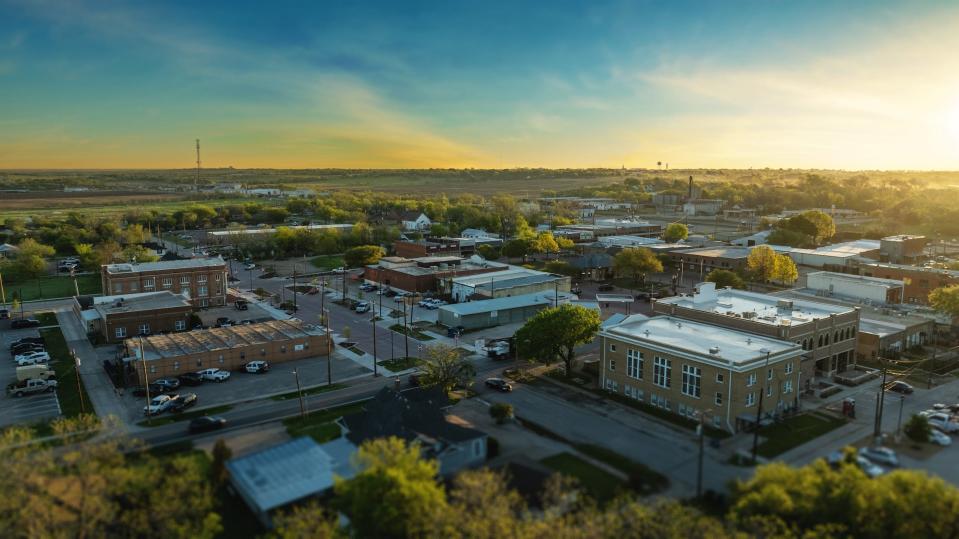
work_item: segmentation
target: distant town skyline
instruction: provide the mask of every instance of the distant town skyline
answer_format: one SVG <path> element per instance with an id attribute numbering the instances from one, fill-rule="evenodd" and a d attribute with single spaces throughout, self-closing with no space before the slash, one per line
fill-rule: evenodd
<path id="1" fill-rule="evenodd" d="M 619 167 L 654 168 L 660 160 L 674 168 L 797 168 L 959 170 L 959 2 L 923 2 L 365 2 L 335 3 L 183 2 L 144 3 L 41 0 L 0 0 L 0 168 L 188 168 L 194 165 L 194 139 L 202 139 L 204 167 L 271 168 Z"/>

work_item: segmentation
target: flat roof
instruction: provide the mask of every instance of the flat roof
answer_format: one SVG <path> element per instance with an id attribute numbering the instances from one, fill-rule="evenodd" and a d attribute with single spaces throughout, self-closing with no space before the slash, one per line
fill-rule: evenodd
<path id="1" fill-rule="evenodd" d="M 298 320 L 289 319 L 285 320 L 271 320 L 257 323 L 218 328 L 201 329 L 167 334 L 128 338 L 125 342 L 129 357 L 139 358 L 140 341 L 142 342 L 144 355 L 147 360 L 154 360 L 179 357 L 185 355 L 277 341 L 282 341 L 311 336 L 323 336 L 327 333 L 322 327 L 310 325 Z"/>
<path id="2" fill-rule="evenodd" d="M 902 288 L 904 285 L 903 281 L 873 277 L 864 276 L 833 272 L 820 271 L 818 272 L 812 272 L 807 275 L 807 283 L 809 277 L 820 277 L 835 281 L 844 281 L 852 283 L 863 283 L 890 289 Z"/>
<path id="3" fill-rule="evenodd" d="M 192 307 L 191 303 L 185 296 L 167 291 L 160 291 L 126 295 L 95 297 L 93 308 L 103 315 L 108 315 L 129 312 L 147 311 L 158 309 L 181 307 Z"/>
<path id="4" fill-rule="evenodd" d="M 648 317 L 641 315 L 634 315 L 625 318 L 619 323 L 605 327 L 602 331 L 609 336 L 619 336 L 639 341 L 652 347 L 684 352 L 712 360 L 738 365 L 765 360 L 767 349 L 770 353 L 770 357 L 782 355 L 796 356 L 802 353 L 801 346 L 791 342 L 774 339 L 710 324 L 667 316 Z"/>
<path id="5" fill-rule="evenodd" d="M 606 236 L 597 240 L 599 243 L 620 244 L 640 245 L 659 244 L 665 243 L 660 239 L 641 236 L 629 235 L 613 235 L 611 236 Z"/>
<path id="6" fill-rule="evenodd" d="M 548 273 L 515 266 L 509 266 L 499 271 L 494 271 L 476 275 L 466 275 L 454 278 L 452 283 L 464 286 L 477 286 L 490 283 L 491 280 L 498 281 L 513 279 L 520 277 L 536 275 L 549 275 Z"/>
<path id="7" fill-rule="evenodd" d="M 172 270 L 224 266 L 226 264 L 222 257 L 218 257 L 195 258 L 180 260 L 173 260 L 131 264 L 133 263 L 108 264 L 103 266 L 104 270 L 108 273 L 113 274 L 120 274 Z"/>
<path id="8" fill-rule="evenodd" d="M 656 300 L 659 303 L 700 311 L 745 318 L 755 322 L 773 325 L 784 325 L 801 324 L 835 315 L 854 311 L 854 307 L 841 306 L 798 299 L 785 300 L 778 296 L 728 288 L 715 290 L 713 283 L 700 283 L 697 287 L 697 292 L 691 295 L 687 294 Z"/>
<path id="9" fill-rule="evenodd" d="M 441 306 L 440 309 L 462 316 L 504 310 L 540 305 L 552 305 L 555 300 L 553 293 L 545 293 L 526 294 L 522 295 L 466 302 Z M 569 294 L 560 291 L 558 295 L 558 302 L 564 302 L 570 298 Z"/>
<path id="10" fill-rule="evenodd" d="M 942 268 L 932 268 L 921 266 L 916 266 L 903 264 L 899 264 L 875 262 L 863 263 L 862 266 L 871 267 L 897 269 L 907 271 L 915 271 L 927 273 L 935 273 L 952 277 L 959 278 L 959 270 L 953 270 Z"/>
<path id="11" fill-rule="evenodd" d="M 927 237 L 922 235 L 917 235 L 901 234 L 899 235 L 893 235 L 881 238 L 881 241 L 898 242 L 902 242 L 917 239 L 924 239 Z"/>
<path id="12" fill-rule="evenodd" d="M 482 282 L 474 286 L 474 289 L 481 289 L 485 290 L 492 289 L 501 289 L 536 284 L 547 283 L 564 279 L 562 276 L 551 274 L 544 274 L 540 275 L 534 275 L 518 276 L 506 279 L 495 279 L 491 282 Z"/>
<path id="13" fill-rule="evenodd" d="M 860 254 L 864 252 L 876 250 L 880 249 L 880 240 L 873 240 L 864 239 L 828 245 L 820 247 L 814 250 L 816 252 L 825 253 Z"/>
<path id="14" fill-rule="evenodd" d="M 898 333 L 905 330 L 907 326 L 871 319 L 860 319 L 859 331 L 871 334 L 874 334 L 880 337 L 884 337 Z"/>
<path id="15" fill-rule="evenodd" d="M 207 232 L 208 235 L 217 236 L 243 235 L 246 234 L 267 234 L 276 233 L 278 229 L 270 227 L 271 228 L 251 228 L 232 230 L 224 230 Z M 312 230 L 325 229 L 341 229 L 352 228 L 353 224 L 315 224 L 313 225 L 295 225 L 283 227 L 283 228 Z"/>
<path id="16" fill-rule="evenodd" d="M 720 247 L 706 247 L 685 249 L 676 251 L 679 254 L 687 254 L 712 258 L 732 258 L 736 259 L 740 258 L 744 259 L 749 257 L 751 249 L 746 247 L 730 246 L 722 246 Z"/>

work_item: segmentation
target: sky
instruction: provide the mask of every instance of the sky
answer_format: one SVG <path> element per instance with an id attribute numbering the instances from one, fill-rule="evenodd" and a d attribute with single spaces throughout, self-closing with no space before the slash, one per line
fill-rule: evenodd
<path id="1" fill-rule="evenodd" d="M 203 166 L 248 168 L 657 167 L 658 161 L 676 168 L 794 168 L 959 170 L 959 2 L 857 1 L 503 1 L 226 1 L 0 0 L 0 168 L 184 168 L 194 166 L 195 139 L 201 140 Z"/>

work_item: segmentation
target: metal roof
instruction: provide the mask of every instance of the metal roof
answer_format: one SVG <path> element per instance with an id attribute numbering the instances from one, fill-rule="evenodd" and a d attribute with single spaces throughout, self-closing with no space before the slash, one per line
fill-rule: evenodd
<path id="1" fill-rule="evenodd" d="M 441 306 L 440 309 L 462 316 L 488 312 L 513 309 L 541 305 L 552 305 L 554 301 L 554 293 L 536 293 L 505 297 Z M 568 294 L 560 292 L 558 296 L 559 302 L 564 302 L 569 298 Z"/>

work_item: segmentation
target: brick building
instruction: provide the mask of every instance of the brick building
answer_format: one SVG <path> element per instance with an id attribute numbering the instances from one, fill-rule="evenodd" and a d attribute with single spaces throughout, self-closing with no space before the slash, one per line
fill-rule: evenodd
<path id="1" fill-rule="evenodd" d="M 867 263 L 859 266 L 860 274 L 865 276 L 904 281 L 903 303 L 928 304 L 928 296 L 935 288 L 959 284 L 959 271 L 953 270 L 931 268 L 885 263 Z"/>
<path id="2" fill-rule="evenodd" d="M 914 263 L 925 258 L 925 248 L 929 242 L 925 236 L 913 235 L 898 235 L 881 238 L 880 243 L 880 260 L 893 263 Z"/>
<path id="3" fill-rule="evenodd" d="M 714 247 L 695 248 L 669 251 L 669 257 L 685 272 L 700 272 L 704 276 L 714 269 L 737 271 L 745 270 L 748 257 L 751 251 L 750 247 L 718 246 Z"/>
<path id="4" fill-rule="evenodd" d="M 667 316 L 651 317 L 632 315 L 615 324 L 605 326 L 599 333 L 601 348 L 600 384 L 604 389 L 695 420 L 704 412 L 706 422 L 716 428 L 736 432 L 755 423 L 762 397 L 761 417 L 766 417 L 797 407 L 802 376 L 800 366 L 804 352 L 800 344 L 699 322 Z"/>
<path id="5" fill-rule="evenodd" d="M 421 240 L 423 241 L 414 241 L 396 240 L 393 245 L 394 253 L 396 257 L 411 258 L 418 258 L 440 256 L 454 256 L 458 257 L 462 254 L 459 242 L 451 240 L 435 241 Z"/>
<path id="6" fill-rule="evenodd" d="M 172 377 L 209 368 L 216 368 L 231 371 L 242 369 L 246 363 L 256 360 L 264 360 L 274 364 L 299 359 L 328 355 L 328 345 L 326 329 L 295 320 L 272 320 L 248 325 L 206 329 L 163 335 L 155 335 L 128 339 L 124 342 L 125 354 L 124 361 L 134 370 L 139 384 L 165 377 Z M 145 367 L 142 357 L 146 359 Z"/>
<path id="7" fill-rule="evenodd" d="M 133 294 L 122 296 L 78 297 L 74 299 L 74 312 L 83 322 L 88 334 L 94 334 L 106 342 L 121 342 L 130 336 L 184 331 L 189 328 L 190 316 L 194 308 L 190 301 L 182 295 L 166 291 Z"/>
<path id="8" fill-rule="evenodd" d="M 195 307 L 222 306 L 226 304 L 227 282 L 227 263 L 220 257 L 141 263 L 132 263 L 110 264 L 101 266 L 102 289 L 104 294 L 117 296 L 144 292 L 167 291 L 183 295 L 189 299 Z"/>
<path id="9" fill-rule="evenodd" d="M 368 282 L 387 287 L 408 292 L 437 292 L 445 290 L 442 282 L 454 277 L 501 271 L 506 265 L 490 262 L 479 263 L 456 256 L 433 256 L 409 259 L 401 257 L 384 257 L 376 264 L 368 266 L 364 269 L 363 279 Z"/>

